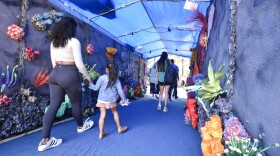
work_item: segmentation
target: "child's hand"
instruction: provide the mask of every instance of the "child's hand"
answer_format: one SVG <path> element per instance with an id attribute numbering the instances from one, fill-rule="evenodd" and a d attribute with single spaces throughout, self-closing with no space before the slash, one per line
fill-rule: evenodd
<path id="1" fill-rule="evenodd" d="M 125 99 L 127 100 L 122 100 L 120 103 L 120 105 L 124 106 L 128 106 L 131 102 L 129 102 L 129 99 Z"/>
<path id="2" fill-rule="evenodd" d="M 94 84 L 93 83 L 89 83 L 89 89 L 93 90 L 94 88 Z"/>

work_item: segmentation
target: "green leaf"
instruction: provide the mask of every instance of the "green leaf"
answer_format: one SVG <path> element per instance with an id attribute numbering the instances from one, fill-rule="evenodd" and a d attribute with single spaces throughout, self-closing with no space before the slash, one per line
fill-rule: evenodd
<path id="1" fill-rule="evenodd" d="M 203 89 L 202 88 L 202 85 L 195 85 L 191 86 L 185 87 L 185 90 L 188 92 L 193 92 L 199 90 Z"/>
<path id="2" fill-rule="evenodd" d="M 211 85 L 214 85 L 215 78 L 214 77 L 213 66 L 212 68 L 211 61 L 213 60 L 209 60 L 208 70 L 208 74 L 209 82 Z"/>
<path id="3" fill-rule="evenodd" d="M 210 107 L 213 107 L 214 105 L 214 101 L 215 101 L 214 99 L 210 105 Z"/>
<path id="4" fill-rule="evenodd" d="M 223 77 L 224 75 L 225 77 L 225 73 L 223 72 L 222 71 L 222 70 L 224 66 L 225 65 L 221 65 L 219 69 L 215 74 L 215 79 L 217 80 Z"/>
<path id="5" fill-rule="evenodd" d="M 202 98 L 198 98 L 198 100 L 202 105 L 206 113 L 208 118 L 210 118 L 210 116 L 209 112 L 206 107 L 204 102 L 203 102 Z"/>

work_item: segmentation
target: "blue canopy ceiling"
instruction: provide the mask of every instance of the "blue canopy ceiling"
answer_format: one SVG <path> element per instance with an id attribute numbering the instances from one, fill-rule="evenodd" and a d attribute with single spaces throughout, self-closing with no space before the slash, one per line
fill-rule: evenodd
<path id="1" fill-rule="evenodd" d="M 147 59 L 159 56 L 161 52 L 166 51 L 170 54 L 186 57 L 191 57 L 190 48 L 195 47 L 197 43 L 200 27 L 193 24 L 187 24 L 186 21 L 193 15 L 192 11 L 186 10 L 183 8 L 186 1 L 182 0 L 125 0 L 48 0 L 53 4 L 68 12 L 74 16 L 87 23 L 111 38 L 124 45 L 128 45 L 134 47 L 136 52 L 143 55 L 143 57 Z M 209 6 L 209 2 L 199 2 L 198 10 L 205 15 L 207 7 Z"/>

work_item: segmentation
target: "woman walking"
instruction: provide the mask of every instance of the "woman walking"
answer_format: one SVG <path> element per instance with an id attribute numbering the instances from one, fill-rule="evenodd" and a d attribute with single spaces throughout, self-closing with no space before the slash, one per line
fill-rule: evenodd
<path id="1" fill-rule="evenodd" d="M 158 110 L 161 110 L 161 102 L 163 94 L 164 92 L 164 99 L 165 97 L 164 103 L 164 107 L 163 112 L 167 112 L 168 111 L 167 107 L 168 97 L 168 93 L 170 85 L 170 83 L 164 80 L 166 79 L 164 79 L 166 68 L 168 67 L 166 66 L 170 64 L 170 61 L 168 60 L 168 56 L 167 52 L 162 52 L 161 56 L 158 62 L 157 63 L 156 70 L 156 74 L 157 80 L 155 80 L 156 85 L 158 83 L 160 87 L 159 100 L 158 106 Z"/>
<path id="2" fill-rule="evenodd" d="M 88 73 L 82 60 L 81 50 L 81 46 L 79 40 L 75 38 L 77 24 L 73 18 L 65 17 L 52 28 L 51 33 L 51 38 L 52 40 L 50 48 L 51 58 L 53 69 L 49 76 L 50 100 L 50 104 L 48 110 L 44 116 L 43 121 L 42 139 L 38 147 L 38 151 L 44 151 L 50 148 L 58 146 L 62 143 L 62 139 L 57 139 L 50 136 L 51 129 L 57 112 L 64 99 L 66 93 L 70 99 L 72 106 L 72 113 L 75 120 L 77 124 L 77 132 L 80 133 L 85 131 L 89 129 L 93 126 L 94 122 L 90 120 L 86 120 L 83 124 L 82 115 L 81 105 L 82 95 L 81 84 L 79 76 L 79 71 L 85 76 L 87 80 L 91 83 L 92 81 Z"/>

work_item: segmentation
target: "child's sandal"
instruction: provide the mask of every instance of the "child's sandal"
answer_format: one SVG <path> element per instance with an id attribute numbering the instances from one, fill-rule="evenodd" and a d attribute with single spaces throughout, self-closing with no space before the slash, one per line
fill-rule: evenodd
<path id="1" fill-rule="evenodd" d="M 102 139 L 108 135 L 108 133 L 104 132 L 103 131 L 102 135 L 99 135 L 99 140 Z"/>
<path id="2" fill-rule="evenodd" d="M 125 126 L 120 128 L 122 129 L 121 130 L 117 132 L 120 134 L 123 133 L 127 131 L 128 127 Z"/>

